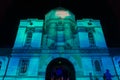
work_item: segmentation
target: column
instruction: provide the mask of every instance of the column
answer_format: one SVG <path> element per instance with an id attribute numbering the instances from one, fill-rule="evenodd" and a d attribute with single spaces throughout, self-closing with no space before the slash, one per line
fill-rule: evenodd
<path id="1" fill-rule="evenodd" d="M 65 23 L 64 26 L 65 27 L 64 31 L 65 39 L 66 47 L 71 48 L 73 45 L 72 41 L 73 43 L 72 34 L 71 25 L 69 23 Z"/>
<path id="2" fill-rule="evenodd" d="M 52 48 L 53 47 L 55 46 L 56 38 L 56 24 L 55 23 L 51 23 L 48 27 L 49 28 L 47 34 L 47 46 Z"/>

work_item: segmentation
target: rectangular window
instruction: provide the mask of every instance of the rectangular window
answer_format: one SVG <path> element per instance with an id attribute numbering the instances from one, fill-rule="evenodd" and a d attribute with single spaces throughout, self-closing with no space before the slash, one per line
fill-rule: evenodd
<path id="1" fill-rule="evenodd" d="M 27 34 L 26 38 L 25 47 L 30 47 L 31 45 L 32 35 L 32 31 L 28 31 Z"/>
<path id="2" fill-rule="evenodd" d="M 89 41 L 90 45 L 90 47 L 95 47 L 95 43 L 93 33 L 92 32 L 88 32 Z"/>

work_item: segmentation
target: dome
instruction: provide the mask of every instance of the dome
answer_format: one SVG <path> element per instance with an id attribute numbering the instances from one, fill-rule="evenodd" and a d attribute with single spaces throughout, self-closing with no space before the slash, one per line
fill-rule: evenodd
<path id="1" fill-rule="evenodd" d="M 75 17 L 73 13 L 72 13 L 68 10 L 64 8 L 60 7 L 56 8 L 52 10 L 45 15 L 45 21 L 52 19 L 70 19 L 75 20 Z"/>

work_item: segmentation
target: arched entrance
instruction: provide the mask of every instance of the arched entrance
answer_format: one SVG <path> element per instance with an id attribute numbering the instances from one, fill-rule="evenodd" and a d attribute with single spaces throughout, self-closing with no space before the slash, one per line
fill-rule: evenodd
<path id="1" fill-rule="evenodd" d="M 73 66 L 71 62 L 66 59 L 62 58 L 57 58 L 53 60 L 48 64 L 46 71 L 46 73 L 45 80 L 75 80 L 75 71 Z"/>

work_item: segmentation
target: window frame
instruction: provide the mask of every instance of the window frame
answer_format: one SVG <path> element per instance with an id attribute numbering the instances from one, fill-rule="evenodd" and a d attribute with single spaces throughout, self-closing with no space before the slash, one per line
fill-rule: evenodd
<path id="1" fill-rule="evenodd" d="M 95 67 L 95 71 L 100 72 L 101 70 L 101 66 L 99 61 L 97 60 L 95 60 L 94 63 Z"/>
<path id="2" fill-rule="evenodd" d="M 27 47 L 31 47 L 31 44 L 33 35 L 33 31 L 29 30 L 31 31 L 27 31 L 26 33 L 26 37 L 24 46 Z"/>
<path id="3" fill-rule="evenodd" d="M 18 71 L 18 75 L 19 75 L 23 76 L 27 74 L 29 66 L 30 60 L 27 58 L 22 58 L 19 60 Z M 26 68 L 25 72 L 20 72 L 25 68 Z M 22 62 L 25 61 L 25 63 Z M 26 61 L 27 61 L 27 62 L 26 63 Z"/>
<path id="4" fill-rule="evenodd" d="M 0 61 L 0 71 L 2 68 L 2 61 Z"/>
<path id="5" fill-rule="evenodd" d="M 97 74 L 102 74 L 103 70 L 102 62 L 101 58 L 92 58 L 92 63 L 94 72 Z M 97 71 L 96 68 L 95 61 L 98 61 L 99 63 L 100 71 Z"/>

